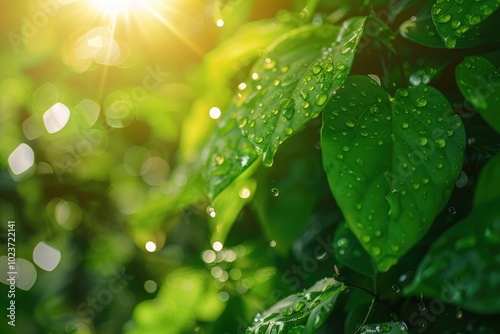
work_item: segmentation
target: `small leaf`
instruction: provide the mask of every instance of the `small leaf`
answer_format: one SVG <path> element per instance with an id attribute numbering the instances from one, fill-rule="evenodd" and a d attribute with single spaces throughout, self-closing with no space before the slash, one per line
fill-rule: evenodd
<path id="1" fill-rule="evenodd" d="M 391 98 L 373 79 L 356 76 L 348 79 L 344 88 L 339 90 L 324 112 L 321 139 L 323 165 L 328 177 L 330 188 L 351 230 L 374 260 L 379 270 L 385 272 L 402 256 L 421 239 L 448 200 L 462 166 L 465 134 L 460 118 L 454 114 L 446 98 L 434 88 L 424 85 L 398 90 L 395 98 Z"/>
<path id="2" fill-rule="evenodd" d="M 345 266 L 357 272 L 370 277 L 374 277 L 376 275 L 377 271 L 370 256 L 367 253 L 356 237 L 349 229 L 346 223 L 340 223 L 335 231 L 333 241 L 333 249 L 336 259 Z"/>
<path id="3" fill-rule="evenodd" d="M 500 252 L 500 212 L 498 208 L 500 204 L 500 198 L 478 205 L 469 216 L 443 233 L 434 243 L 419 265 L 413 282 L 403 290 L 406 295 L 422 293 L 427 296 L 440 299 L 478 313 L 492 314 L 500 312 L 500 293 L 498 288 L 500 280 L 500 262 L 497 257 Z"/>
<path id="4" fill-rule="evenodd" d="M 476 207 L 480 205 L 488 202 L 495 199 L 500 198 L 500 154 L 496 154 L 483 168 L 480 174 L 478 179 L 474 196 L 474 206 Z"/>
<path id="5" fill-rule="evenodd" d="M 468 57 L 457 66 L 456 71 L 456 78 L 458 86 L 460 90 L 468 102 L 478 110 L 481 115 L 494 130 L 500 133 L 500 72 L 485 58 L 478 56 Z"/>
<path id="6" fill-rule="evenodd" d="M 255 180 L 246 178 L 242 175 L 219 194 L 213 202 L 210 220 L 210 224 L 212 232 L 211 244 L 218 241 L 224 244 L 226 238 L 233 224 L 243 207 L 252 200 L 257 184 Z"/>
<path id="7" fill-rule="evenodd" d="M 439 34 L 445 43 L 446 47 L 450 48 L 454 48 L 458 39 L 462 37 L 465 33 L 481 23 L 500 7 L 500 0 L 465 1 L 463 0 L 448 1 L 436 0 L 432 7 L 432 19 L 436 27 Z"/>
<path id="8" fill-rule="evenodd" d="M 445 42 L 440 36 L 432 19 L 431 6 L 432 8 L 432 1 L 427 1 L 418 14 L 403 22 L 400 27 L 400 32 L 402 36 L 416 43 L 426 46 L 436 48 L 446 48 Z M 500 36 L 497 32 L 500 27 L 499 13 L 497 12 L 480 25 L 474 26 L 462 35 L 456 42 L 455 48 L 469 48 L 494 43 L 500 41 Z M 449 47 L 453 44 L 450 38 L 448 42 Z"/>
<path id="9" fill-rule="evenodd" d="M 257 161 L 258 155 L 252 145 L 241 133 L 235 118 L 231 117 L 231 112 L 228 112 L 226 116 L 221 120 L 207 145 L 205 147 L 202 160 L 204 161 L 203 176 L 208 185 L 209 198 L 213 199 L 241 174 Z"/>
<path id="10" fill-rule="evenodd" d="M 361 18 L 352 18 L 344 23 L 341 29 L 331 25 L 306 25 L 296 29 L 283 36 L 268 48 L 268 53 L 256 63 L 251 72 L 251 79 L 246 83 L 240 84 L 237 105 L 237 117 L 243 133 L 263 155 L 263 161 L 266 166 L 272 165 L 273 157 L 278 146 L 295 132 L 305 123 L 311 119 L 317 117 L 332 95 L 344 82 L 350 70 L 354 58 L 356 47 L 362 34 L 366 17 Z"/>
<path id="11" fill-rule="evenodd" d="M 266 333 L 287 334 L 293 333 L 310 334 L 315 333 L 323 324 L 326 319 L 332 311 L 338 297 L 342 292 L 347 290 L 346 286 L 332 278 L 325 278 L 317 282 L 310 288 L 301 293 L 289 296 L 274 305 L 262 313 L 256 315 L 253 326 L 246 330 L 248 334 Z"/>
<path id="12" fill-rule="evenodd" d="M 387 322 L 386 323 L 372 324 L 363 326 L 361 330 L 360 334 L 372 334 L 376 333 L 395 334 L 409 334 L 408 329 L 404 322 Z"/>

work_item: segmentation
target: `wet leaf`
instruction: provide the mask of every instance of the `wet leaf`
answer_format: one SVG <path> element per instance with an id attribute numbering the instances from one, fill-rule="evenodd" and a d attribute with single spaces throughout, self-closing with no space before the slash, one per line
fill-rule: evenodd
<path id="1" fill-rule="evenodd" d="M 496 154 L 483 168 L 480 174 L 478 179 L 474 196 L 474 206 L 476 207 L 480 205 L 488 202 L 495 199 L 500 198 L 500 155 Z"/>
<path id="2" fill-rule="evenodd" d="M 376 275 L 377 271 L 372 260 L 358 240 L 350 230 L 346 223 L 340 223 L 335 232 L 333 240 L 333 249 L 335 257 L 338 261 L 347 267 L 357 272 L 367 276 L 372 277 Z"/>
<path id="3" fill-rule="evenodd" d="M 452 303 L 474 312 L 491 314 L 500 312 L 500 295 L 498 287 L 500 283 L 500 263 L 499 259 L 500 249 L 500 212 L 498 208 L 500 204 L 500 197 L 494 200 L 483 203 L 477 206 L 468 217 L 452 227 L 439 237 L 434 243 L 419 265 L 414 280 L 403 292 L 408 295 L 423 293 L 427 297 L 439 298 L 445 302 Z"/>
<path id="4" fill-rule="evenodd" d="M 465 33 L 481 23 L 500 7 L 500 0 L 494 0 L 472 1 L 462 0 L 436 0 L 432 7 L 432 19 L 436 27 L 439 34 L 445 43 L 446 47 L 450 48 L 454 48 L 457 42 Z"/>
<path id="5" fill-rule="evenodd" d="M 462 167 L 465 134 L 460 118 L 454 114 L 446 98 L 434 88 L 424 85 L 398 90 L 393 99 L 375 81 L 367 77 L 356 76 L 348 79 L 344 88 L 339 90 L 324 112 L 321 139 L 323 165 L 328 177 L 330 188 L 351 230 L 374 260 L 379 270 L 385 272 L 402 256 L 423 237 L 435 218 L 447 202 Z"/>
<path id="6" fill-rule="evenodd" d="M 241 174 L 257 161 L 258 155 L 250 142 L 242 135 L 235 118 L 231 116 L 232 112 L 228 112 L 228 114 L 221 120 L 211 138 L 205 147 L 202 159 L 204 161 L 203 176 L 208 186 L 208 193 L 210 198 L 213 199 Z"/>
<path id="7" fill-rule="evenodd" d="M 402 322 L 385 322 L 387 323 L 372 324 L 364 326 L 361 330 L 360 334 L 372 334 L 376 333 L 395 334 L 405 334 L 409 333 L 406 325 Z"/>
<path id="8" fill-rule="evenodd" d="M 402 36 L 416 43 L 426 46 L 436 48 L 446 48 L 445 43 L 438 32 L 432 18 L 432 1 L 427 1 L 417 15 L 412 17 L 404 22 L 400 26 L 400 32 Z M 455 40 L 454 48 L 466 48 L 484 45 L 500 41 L 500 36 L 497 32 L 500 27 L 499 13 L 497 12 L 480 25 L 476 25 L 464 33 L 459 39 Z M 448 39 L 448 46 L 452 47 L 452 39 Z"/>
<path id="9" fill-rule="evenodd" d="M 481 115 L 493 129 L 500 133 L 500 72 L 485 58 L 478 56 L 468 57 L 457 66 L 456 71 L 456 78 L 458 86 L 460 90 L 468 102 L 478 110 Z"/>
<path id="10" fill-rule="evenodd" d="M 263 155 L 264 165 L 271 166 L 276 149 L 305 123 L 319 115 L 333 93 L 342 85 L 350 70 L 354 58 L 356 47 L 362 34 L 366 18 L 350 18 L 341 28 L 330 25 L 306 25 L 291 31 L 284 35 L 268 48 L 266 55 L 257 61 L 251 72 L 249 81 L 239 85 L 238 101 L 236 101 L 238 122 L 243 133 Z"/>
<path id="11" fill-rule="evenodd" d="M 347 290 L 346 286 L 332 278 L 326 278 L 317 282 L 310 288 L 302 293 L 289 296 L 274 305 L 262 313 L 256 315 L 253 326 L 246 330 L 248 334 L 266 333 L 287 334 L 293 333 L 310 334 L 315 333 L 323 324 L 332 311 L 338 297 L 343 292 Z"/>

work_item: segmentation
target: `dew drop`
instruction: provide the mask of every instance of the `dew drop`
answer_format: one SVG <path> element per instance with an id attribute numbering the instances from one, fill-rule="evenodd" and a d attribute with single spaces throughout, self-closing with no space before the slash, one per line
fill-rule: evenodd
<path id="1" fill-rule="evenodd" d="M 448 213 L 452 215 L 455 215 L 456 213 L 456 208 L 452 206 L 448 208 Z"/>
<path id="2" fill-rule="evenodd" d="M 397 252 L 401 249 L 400 248 L 399 245 L 393 244 L 394 245 L 391 245 L 390 249 L 392 250 L 390 251 Z"/>
<path id="3" fill-rule="evenodd" d="M 245 124 L 246 126 L 248 120 L 247 117 L 240 117 L 238 120 L 238 124 L 239 128 L 241 128 L 245 127 Z"/>
<path id="4" fill-rule="evenodd" d="M 423 107 L 427 105 L 427 100 L 423 98 L 418 98 L 417 97 L 416 102 L 417 107 Z"/>
<path id="5" fill-rule="evenodd" d="M 435 142 L 437 147 L 440 148 L 442 148 L 446 146 L 446 141 L 443 139 L 437 139 Z"/>
<path id="6" fill-rule="evenodd" d="M 315 65 L 312 69 L 312 73 L 316 75 L 320 73 L 322 70 L 321 66 L 317 65 Z"/>
<path id="7" fill-rule="evenodd" d="M 405 122 L 403 124 L 402 122 L 401 128 L 406 129 L 409 127 L 409 124 Z"/>
<path id="8" fill-rule="evenodd" d="M 407 90 L 399 90 L 398 94 L 402 97 L 407 97 L 409 94 Z"/>
<path id="9" fill-rule="evenodd" d="M 292 133 L 294 132 L 293 128 L 289 127 L 288 126 L 285 130 L 285 134 L 288 135 L 294 134 Z"/>
<path id="10" fill-rule="evenodd" d="M 443 15 L 437 18 L 437 21 L 441 23 L 445 23 L 450 21 L 451 17 L 451 15 L 447 14 L 445 15 Z"/>
<path id="11" fill-rule="evenodd" d="M 373 256 L 380 256 L 381 252 L 381 248 L 377 246 L 373 246 L 372 248 L 371 246 L 371 252 Z"/>
<path id="12" fill-rule="evenodd" d="M 292 108 L 287 108 L 282 111 L 283 116 L 287 119 L 289 120 L 293 117 L 294 113 L 294 109 Z"/>
<path id="13" fill-rule="evenodd" d="M 278 188 L 272 188 L 271 191 L 271 195 L 275 197 L 279 196 L 279 192 Z"/>
<path id="14" fill-rule="evenodd" d="M 325 93 L 320 93 L 316 98 L 316 103 L 319 107 L 320 106 L 324 105 L 328 98 L 328 95 Z"/>
<path id="15" fill-rule="evenodd" d="M 370 106 L 369 113 L 373 116 L 375 116 L 379 114 L 380 112 L 380 108 L 377 106 L 372 106 L 371 108 Z"/>
<path id="16" fill-rule="evenodd" d="M 305 303 L 303 302 L 299 302 L 295 304 L 295 311 L 298 312 L 302 310 L 305 306 Z"/>
<path id="17" fill-rule="evenodd" d="M 356 125 L 355 124 L 352 120 L 347 120 L 345 124 L 349 127 L 352 128 Z"/>
<path id="18" fill-rule="evenodd" d="M 457 188 L 462 188 L 466 186 L 468 182 L 468 178 L 467 174 L 463 171 L 462 171 L 460 176 L 456 183 Z"/>
<path id="19" fill-rule="evenodd" d="M 399 285 L 395 284 L 394 285 L 393 284 L 391 288 L 395 293 L 399 293 L 401 289 L 400 289 Z"/>

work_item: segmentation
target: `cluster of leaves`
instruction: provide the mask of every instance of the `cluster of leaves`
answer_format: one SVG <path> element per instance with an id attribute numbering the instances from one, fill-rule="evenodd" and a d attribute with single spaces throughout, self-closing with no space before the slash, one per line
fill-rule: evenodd
<path id="1" fill-rule="evenodd" d="M 388 1 L 310 1 L 299 1 L 303 8 L 299 13 L 287 12 L 272 20 L 248 23 L 212 53 L 219 55 L 230 47 L 239 48 L 240 38 L 252 30 L 261 33 L 241 56 L 243 67 L 235 73 L 222 74 L 237 92 L 235 98 L 224 106 L 222 115 L 203 147 L 201 171 L 212 206 L 213 226 L 212 242 L 225 243 L 231 227 L 245 205 L 249 202 L 267 238 L 284 257 L 308 234 L 310 217 L 325 214 L 320 211 L 340 212 L 343 219 L 335 220 L 335 231 L 321 231 L 333 235 L 330 251 L 347 280 L 324 279 L 302 293 L 287 297 L 256 317 L 246 333 L 312 333 L 317 331 L 334 309 L 333 323 L 346 311 L 345 331 L 408 333 L 408 328 L 422 332 L 430 323 L 444 333 L 459 329 L 471 332 L 491 333 L 495 331 L 485 314 L 500 313 L 498 289 L 500 273 L 499 250 L 499 167 L 498 150 L 500 81 L 497 25 L 500 1 L 418 0 Z M 462 319 L 464 309 L 470 322 L 454 324 L 443 315 L 443 324 L 437 325 L 436 315 L 452 313 Z M 414 295 L 420 298 L 419 308 L 411 311 Z M 368 325 L 365 316 L 368 310 L 377 323 Z M 458 203 L 463 210 L 458 216 L 452 202 Z M 337 298 L 345 306 L 343 311 L 336 306 Z M 327 281 L 336 286 L 333 291 L 326 287 Z M 450 304 L 460 308 L 449 312 Z M 326 179 L 330 192 L 324 191 Z"/>

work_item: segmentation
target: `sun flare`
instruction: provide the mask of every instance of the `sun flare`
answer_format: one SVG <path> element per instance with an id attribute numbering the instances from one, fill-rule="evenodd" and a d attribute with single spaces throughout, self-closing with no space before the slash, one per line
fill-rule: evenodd
<path id="1" fill-rule="evenodd" d="M 127 14 L 131 11 L 135 11 L 147 5 L 148 0 L 88 0 L 93 7 L 100 13 L 111 15 Z"/>

